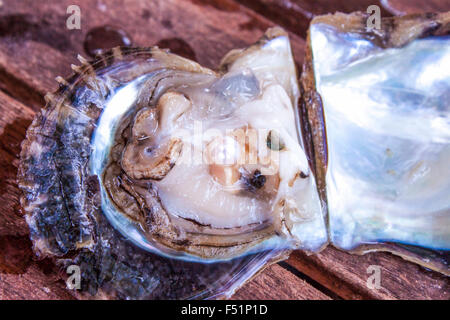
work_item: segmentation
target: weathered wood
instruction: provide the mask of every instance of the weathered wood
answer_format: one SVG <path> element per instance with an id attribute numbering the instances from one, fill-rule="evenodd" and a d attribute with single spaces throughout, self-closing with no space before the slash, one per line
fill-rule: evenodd
<path id="1" fill-rule="evenodd" d="M 83 45 L 86 34 L 93 28 L 104 25 L 119 26 L 127 32 L 135 46 L 150 46 L 160 43 L 170 46 L 177 39 L 195 53 L 198 62 L 207 67 L 216 67 L 225 53 L 234 48 L 244 47 L 252 43 L 262 35 L 266 29 L 275 24 L 231 0 L 222 0 L 218 6 L 212 1 L 153 1 L 145 2 L 133 0 L 119 0 L 109 1 L 100 6 L 85 0 L 77 2 L 81 9 L 81 30 L 67 30 L 66 21 L 69 15 L 65 11 L 73 2 L 67 0 L 54 2 L 18 1 L 4 0 L 0 18 L 0 72 L 1 88 L 29 106 L 29 99 L 40 100 L 31 104 L 36 111 L 43 101 L 38 99 L 48 91 L 54 91 L 57 87 L 54 78 L 59 75 L 65 77 L 71 73 L 70 64 L 78 64 L 76 57 L 79 53 L 86 56 Z M 304 41 L 293 34 L 293 50 L 299 63 L 302 61 Z M 35 90 L 38 94 L 23 100 L 23 91 Z M 27 90 L 20 90 L 14 87 L 19 83 L 27 84 Z M 182 54 L 184 48 L 178 48 Z"/>
<path id="2" fill-rule="evenodd" d="M 0 212 L 0 237 L 6 234 L 16 236 L 24 236 L 28 234 L 28 228 L 22 216 L 18 200 L 19 196 L 19 191 L 16 184 L 17 167 L 19 162 L 18 158 L 20 151 L 20 145 L 25 136 L 25 132 L 34 115 L 33 111 L 6 95 L 0 91 L 0 167 L 0 202 L 2 205 Z"/>
<path id="3" fill-rule="evenodd" d="M 430 0 L 426 1 L 420 0 L 381 0 L 381 5 L 389 11 L 396 15 L 410 14 L 412 13 L 435 12 L 445 12 L 450 11 L 450 0 Z"/>
<path id="4" fill-rule="evenodd" d="M 240 300 L 246 299 L 257 300 L 263 299 L 284 300 L 327 300 L 331 299 L 327 295 L 316 289 L 290 272 L 277 265 L 273 265 L 257 276 L 240 289 L 233 295 L 233 299 Z M 283 291 L 279 289 L 283 287 Z"/>
<path id="5" fill-rule="evenodd" d="M 74 299 L 69 290 L 65 288 L 65 284 L 63 280 L 59 280 L 50 275 L 46 275 L 37 264 L 33 264 L 25 273 L 20 275 L 0 273 L 0 300 L 69 300 Z"/>
<path id="6" fill-rule="evenodd" d="M 373 0 L 357 0 L 343 1 L 321 0 L 236 0 L 241 4 L 245 5 L 275 22 L 281 26 L 294 33 L 299 35 L 304 38 L 309 27 L 309 24 L 313 17 L 318 15 L 338 12 L 336 11 L 347 13 L 355 11 L 361 11 L 365 12 L 369 6 L 375 4 L 379 5 L 379 1 Z M 389 16 L 392 14 L 380 6 L 382 16 Z"/>
<path id="7" fill-rule="evenodd" d="M 235 0 L 242 4 L 261 14 L 292 32 L 301 36 L 305 37 L 310 22 L 314 16 L 330 13 L 341 12 L 348 13 L 356 11 L 366 12 L 368 7 L 372 5 L 379 5 L 381 16 L 386 17 L 393 15 L 400 15 L 412 13 L 435 12 L 443 12 L 450 11 L 450 0 L 412 0 L 356 0 L 344 1 L 322 0 Z"/>
<path id="8" fill-rule="evenodd" d="M 291 265 L 345 299 L 441 299 L 446 300 L 450 299 L 450 292 L 449 279 L 443 275 L 425 269 L 417 265 L 405 261 L 401 258 L 387 253 L 378 252 L 367 254 L 362 256 L 352 255 L 332 247 L 328 247 L 318 254 L 308 255 L 298 250 L 292 254 L 288 261 Z M 373 270 L 368 267 L 373 266 L 380 268 L 381 289 L 372 289 L 367 285 L 371 283 L 369 277 L 373 274 Z"/>

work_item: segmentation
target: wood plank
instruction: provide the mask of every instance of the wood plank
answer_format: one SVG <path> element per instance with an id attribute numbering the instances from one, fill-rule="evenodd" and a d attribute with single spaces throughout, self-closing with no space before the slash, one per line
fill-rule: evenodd
<path id="1" fill-rule="evenodd" d="M 305 282 L 280 266 L 276 264 L 269 267 L 250 281 L 233 295 L 232 299 L 237 300 L 245 300 L 249 299 L 254 300 L 262 300 L 266 299 L 277 300 L 329 300 L 330 297 Z M 279 289 L 283 287 L 283 291 Z"/>
<path id="2" fill-rule="evenodd" d="M 348 13 L 356 11 L 366 12 L 369 5 L 378 5 L 381 10 L 381 16 L 386 17 L 394 15 L 401 15 L 413 13 L 434 12 L 445 12 L 450 11 L 450 0 L 431 0 L 427 1 L 421 0 L 349 0 L 345 1 L 323 0 L 235 0 L 248 7 L 271 20 L 290 31 L 304 38 L 310 22 L 314 16 L 330 13 L 341 12 Z"/>
<path id="3" fill-rule="evenodd" d="M 6 95 L 0 91 L 0 108 L 2 116 L 0 118 L 0 203 L 2 203 L 2 210 L 0 210 L 0 237 L 4 235 L 23 236 L 28 234 L 28 227 L 23 218 L 18 200 L 20 191 L 18 189 L 16 183 L 17 169 L 19 162 L 18 158 L 20 151 L 20 145 L 25 136 L 25 132 L 31 121 L 34 115 L 33 111 Z"/>
<path id="4" fill-rule="evenodd" d="M 450 0 L 426 0 L 428 1 L 420 0 L 381 0 L 381 4 L 389 11 L 396 15 L 400 15 L 416 13 L 431 12 L 445 12 L 450 11 Z"/>
<path id="5" fill-rule="evenodd" d="M 347 13 L 355 11 L 361 11 L 365 12 L 369 6 L 375 4 L 380 5 L 379 1 L 375 0 L 350 0 L 344 1 L 322 0 L 236 0 L 241 4 L 245 5 L 290 31 L 305 38 L 310 22 L 314 16 L 330 13 L 334 13 L 337 11 Z M 380 6 L 382 16 L 391 16 L 391 13 Z"/>
<path id="6" fill-rule="evenodd" d="M 65 284 L 63 280 L 57 279 L 51 275 L 46 275 L 37 264 L 32 264 L 25 273 L 20 275 L 10 274 L 4 274 L 0 273 L 0 300 L 70 300 L 74 299 L 69 290 L 65 288 Z"/>
<path id="7" fill-rule="evenodd" d="M 399 257 L 386 253 L 379 252 L 367 254 L 362 256 L 353 255 L 339 250 L 330 246 L 318 254 L 308 255 L 300 251 L 295 251 L 287 262 L 297 269 L 345 299 L 435 299 L 450 300 L 450 283 L 448 278 L 436 272 L 428 271 L 417 265 L 408 262 Z M 373 273 L 368 266 L 380 266 L 381 289 L 370 289 L 367 283 L 369 278 Z"/>
<path id="8" fill-rule="evenodd" d="M 219 5 L 215 5 L 213 1 L 201 1 L 197 0 L 187 1 L 153 1 L 145 2 L 134 0 L 112 0 L 100 6 L 88 0 L 76 1 L 81 9 L 81 30 L 67 30 L 66 25 L 66 9 L 73 1 L 50 1 L 43 3 L 30 0 L 19 1 L 4 0 L 0 18 L 0 80 L 2 89 L 26 104 L 37 110 L 42 103 L 41 97 L 48 91 L 54 91 L 57 87 L 54 78 L 59 75 L 64 77 L 71 74 L 70 63 L 78 64 L 76 57 L 79 52 L 86 57 L 83 47 L 85 36 L 92 28 L 104 25 L 120 26 L 131 38 L 134 46 L 151 46 L 162 42 L 167 45 L 183 43 L 187 48 L 175 48 L 182 52 L 186 50 L 193 51 L 199 63 L 208 67 L 216 67 L 224 54 L 234 48 L 244 47 L 256 41 L 273 23 L 231 0 L 221 0 Z M 301 63 L 303 55 L 304 41 L 293 34 L 293 49 L 296 54 L 297 61 Z M 23 91 L 35 90 L 37 93 L 23 101 Z M 17 83 L 26 84 L 28 89 L 17 92 Z"/>

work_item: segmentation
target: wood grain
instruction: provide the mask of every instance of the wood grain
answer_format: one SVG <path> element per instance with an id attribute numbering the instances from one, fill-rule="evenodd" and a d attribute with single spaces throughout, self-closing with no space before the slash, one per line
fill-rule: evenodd
<path id="1" fill-rule="evenodd" d="M 352 255 L 330 246 L 318 254 L 308 255 L 300 251 L 294 252 L 289 259 L 288 263 L 311 278 L 320 283 L 344 299 L 433 299 L 450 300 L 450 295 L 449 279 L 443 275 L 425 269 L 391 254 L 380 252 L 372 253 L 362 256 Z M 381 289 L 370 289 L 367 284 L 372 272 L 368 272 L 370 266 L 380 266 Z"/>
<path id="2" fill-rule="evenodd" d="M 237 291 L 233 297 L 236 300 L 244 300 L 248 299 L 255 300 L 269 299 L 278 300 L 328 300 L 331 298 L 313 287 L 290 272 L 277 265 L 272 265 L 263 272 L 249 282 L 242 288 Z M 283 291 L 279 289 L 283 287 Z"/>
<path id="3" fill-rule="evenodd" d="M 450 0 L 430 0 L 426 1 L 420 0 L 381 0 L 381 5 L 389 11 L 396 15 L 400 15 L 416 13 L 431 12 L 445 12 L 450 11 Z"/>
<path id="4" fill-rule="evenodd" d="M 193 50 L 198 62 L 207 67 L 216 67 L 225 53 L 234 48 L 244 47 L 252 43 L 260 37 L 268 27 L 273 26 L 272 22 L 230 0 L 222 0 L 218 6 L 212 1 L 153 1 L 145 2 L 134 0 L 113 0 L 98 6 L 94 2 L 83 0 L 77 2 L 81 9 L 81 30 L 68 30 L 65 25 L 67 17 L 66 8 L 73 3 L 69 0 L 42 3 L 30 0 L 16 1 L 5 0 L 0 12 L 0 77 L 4 90 L 21 101 L 37 110 L 43 102 L 37 97 L 56 89 L 55 77 L 59 75 L 65 77 L 71 73 L 70 65 L 79 63 L 75 58 L 79 53 L 86 56 L 83 47 L 84 38 L 91 28 L 106 25 L 119 26 L 129 34 L 134 46 L 151 46 L 167 39 L 181 39 Z M 299 63 L 302 62 L 304 42 L 300 37 L 292 34 L 293 42 L 293 50 Z M 35 91 L 34 101 L 23 100 L 23 90 L 15 94 L 19 89 L 15 88 L 17 84 L 26 84 L 26 91 Z"/>
<path id="5" fill-rule="evenodd" d="M 261 14 L 292 32 L 299 35 L 304 38 L 310 22 L 314 16 L 330 13 L 340 12 L 349 13 L 355 11 L 359 11 L 366 12 L 369 5 L 379 5 L 382 18 L 394 15 L 401 15 L 413 13 L 434 12 L 445 12 L 450 11 L 450 0 L 352 0 L 344 1 L 322 0 L 236 0 L 240 3 Z"/>
<path id="6" fill-rule="evenodd" d="M 339 12 L 349 13 L 355 11 L 361 11 L 366 12 L 368 6 L 380 3 L 376 0 L 359 0 L 341 1 L 319 0 L 236 0 L 240 3 L 265 16 L 288 30 L 305 38 L 310 22 L 314 16 L 323 14 Z M 391 16 L 391 13 L 380 6 L 382 16 Z"/>
<path id="7" fill-rule="evenodd" d="M 17 167 L 19 162 L 18 158 L 20 151 L 20 145 L 25 136 L 25 132 L 34 115 L 33 111 L 0 91 L 0 108 L 1 112 L 0 123 L 0 202 L 2 205 L 0 212 L 0 237 L 6 234 L 16 236 L 24 236 L 28 234 L 28 228 L 22 216 L 18 200 L 19 196 L 19 191 L 16 184 Z"/>
<path id="8" fill-rule="evenodd" d="M 70 294 L 54 276 L 56 271 L 49 261 L 39 262 L 33 261 L 28 238 L 28 229 L 20 212 L 18 201 L 18 191 L 15 181 L 20 143 L 34 114 L 43 104 L 43 96 L 46 92 L 55 90 L 57 85 L 53 78 L 59 75 L 66 76 L 71 73 L 70 64 L 77 63 L 76 55 L 83 52 L 83 39 L 91 28 L 103 25 L 119 26 L 131 36 L 134 45 L 145 46 L 161 43 L 169 45 L 174 42 L 188 46 L 200 63 L 211 68 L 217 65 L 223 55 L 232 48 L 245 46 L 255 41 L 273 22 L 243 5 L 250 5 L 244 0 L 239 3 L 232 0 L 176 0 L 143 2 L 135 0 L 118 0 L 98 2 L 83 0 L 77 1 L 82 11 L 82 30 L 68 30 L 65 26 L 67 6 L 73 2 L 68 0 L 49 2 L 3 0 L 3 4 L 0 8 L 0 91 L 0 196 L 0 200 L 4 205 L 0 211 L 0 299 L 17 299 L 71 298 Z M 325 299 L 329 297 L 307 282 L 317 282 L 343 298 L 372 299 L 376 298 L 391 299 L 401 298 L 450 299 L 447 278 L 419 267 L 389 254 L 380 253 L 363 256 L 354 256 L 331 247 L 316 255 L 308 256 L 301 252 L 295 252 L 287 262 L 305 276 L 306 281 L 278 265 L 268 268 L 236 293 L 235 299 Z M 266 11 L 259 11 L 292 31 L 290 35 L 296 60 L 300 66 L 303 59 L 304 40 L 299 36 L 307 29 L 298 28 L 294 22 L 305 24 L 312 15 L 339 10 L 323 1 L 286 0 L 301 7 L 302 17 L 293 11 L 281 12 L 279 18 Z M 373 291 L 366 287 L 368 265 L 380 265 L 382 269 L 382 291 Z M 351 1 L 348 10 L 353 10 L 356 1 Z M 262 3 L 270 4 L 272 0 L 257 0 Z M 293 21 L 291 27 L 285 20 Z"/>
<path id="9" fill-rule="evenodd" d="M 34 263 L 27 271 L 26 273 L 20 275 L 8 274 L 4 274 L 0 273 L 0 300 L 62 300 L 72 300 L 74 299 L 69 290 L 65 288 L 65 282 L 50 275 L 45 275 L 40 267 Z"/>

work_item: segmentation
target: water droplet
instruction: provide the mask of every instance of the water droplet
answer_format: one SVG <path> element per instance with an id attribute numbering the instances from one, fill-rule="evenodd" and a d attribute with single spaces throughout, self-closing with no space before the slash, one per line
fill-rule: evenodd
<path id="1" fill-rule="evenodd" d="M 132 42 L 131 39 L 124 30 L 123 30 L 109 26 L 103 26 L 91 29 L 87 34 L 84 43 L 84 48 L 87 54 L 88 54 L 92 57 L 114 47 L 119 46 L 130 46 Z"/>

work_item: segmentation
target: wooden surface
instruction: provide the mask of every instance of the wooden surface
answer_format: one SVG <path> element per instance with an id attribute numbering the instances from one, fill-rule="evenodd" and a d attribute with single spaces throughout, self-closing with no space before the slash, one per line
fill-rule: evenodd
<path id="1" fill-rule="evenodd" d="M 117 26 L 128 33 L 134 45 L 146 46 L 156 44 L 172 47 L 173 51 L 192 57 L 207 67 L 215 67 L 224 54 L 232 48 L 245 46 L 253 42 L 270 26 L 279 24 L 289 30 L 296 61 L 300 66 L 303 58 L 304 37 L 309 21 L 314 15 L 338 11 L 362 10 L 378 1 L 272 0 L 176 0 L 144 1 L 133 0 L 95 1 L 79 0 L 75 2 L 81 7 L 81 30 L 68 30 L 65 25 L 67 17 L 66 8 L 74 1 L 14 1 L 2 0 L 0 8 L 0 201 L 2 205 L 0 211 L 0 299 L 72 299 L 71 292 L 65 289 L 65 283 L 57 277 L 55 267 L 50 260 L 34 261 L 28 230 L 18 203 L 19 192 L 15 182 L 20 144 L 35 112 L 44 105 L 43 95 L 57 88 L 54 77 L 70 75 L 70 63 L 77 63 L 76 57 L 79 52 L 86 57 L 83 47 L 84 36 L 94 27 L 105 25 Z M 269 267 L 236 292 L 235 299 L 450 299 L 449 278 L 427 270 L 389 254 L 376 253 L 358 257 L 329 247 L 319 254 L 309 256 L 302 252 L 294 252 L 289 260 Z M 444 11 L 450 10 L 449 1 L 391 1 L 388 8 L 382 10 L 384 16 L 403 12 L 421 12 L 421 2 L 426 4 L 423 8 Z M 370 290 L 367 285 L 367 267 L 377 264 L 381 269 L 381 289 Z"/>

